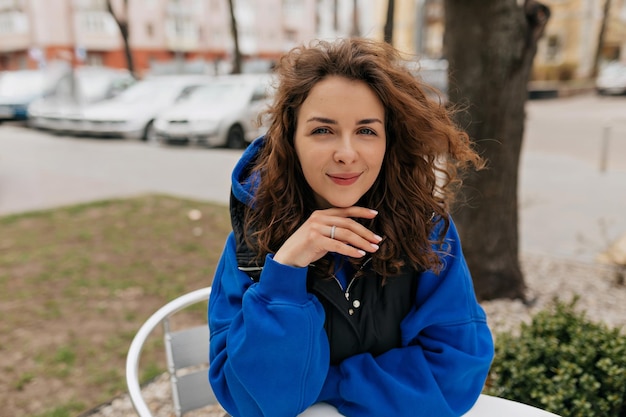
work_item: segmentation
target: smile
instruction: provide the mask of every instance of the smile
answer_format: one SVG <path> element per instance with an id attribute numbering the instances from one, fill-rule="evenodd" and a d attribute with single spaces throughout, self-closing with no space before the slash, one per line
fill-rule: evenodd
<path id="1" fill-rule="evenodd" d="M 345 186 L 354 184 L 358 180 L 362 173 L 349 173 L 347 174 L 327 174 L 328 176 L 335 184 Z"/>

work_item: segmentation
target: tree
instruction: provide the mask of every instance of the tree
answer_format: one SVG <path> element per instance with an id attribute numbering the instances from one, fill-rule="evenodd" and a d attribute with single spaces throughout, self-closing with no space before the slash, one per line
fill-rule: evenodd
<path id="1" fill-rule="evenodd" d="M 595 78 L 598 74 L 601 58 L 602 60 L 602 55 L 610 13 L 611 5 L 611 0 L 605 0 L 602 17 L 601 26 L 598 34 L 597 45 L 593 64 L 592 68 L 591 77 Z"/>
<path id="2" fill-rule="evenodd" d="M 358 4 L 358 0 L 353 0 L 352 15 L 352 21 L 351 36 L 354 37 L 359 37 L 360 35 L 359 21 Z"/>
<path id="3" fill-rule="evenodd" d="M 241 54 L 239 44 L 239 40 L 237 24 L 234 8 L 234 0 L 228 0 L 229 6 L 231 25 L 231 33 L 233 38 L 234 48 L 233 55 L 234 53 L 233 62 L 233 67 L 231 73 L 234 74 L 240 74 L 242 70 L 241 58 Z"/>
<path id="4" fill-rule="evenodd" d="M 123 17 L 119 15 L 114 11 L 110 0 L 106 0 L 106 4 L 108 12 L 112 15 L 120 31 L 122 38 L 124 46 L 125 55 L 127 63 L 127 67 L 130 73 L 136 77 L 133 57 L 129 42 L 128 9 L 128 0 L 124 0 Z"/>
<path id="5" fill-rule="evenodd" d="M 388 4 L 386 17 L 386 21 L 384 27 L 384 36 L 383 34 L 384 41 L 392 45 L 393 45 L 393 38 L 394 22 L 395 0 L 388 0 Z"/>
<path id="6" fill-rule="evenodd" d="M 511 298 L 525 299 L 525 284 L 519 260 L 518 205 L 517 193 L 519 161 L 524 130 L 527 84 L 539 41 L 551 13 L 547 7 L 533 0 L 525 0 L 521 6 L 517 0 L 445 0 L 445 26 L 444 47 L 449 63 L 449 101 L 466 108 L 456 114 L 456 120 L 476 142 L 477 151 L 488 160 L 488 169 L 469 174 L 466 178 L 453 214 L 461 235 L 467 260 L 474 279 L 478 299 Z"/>

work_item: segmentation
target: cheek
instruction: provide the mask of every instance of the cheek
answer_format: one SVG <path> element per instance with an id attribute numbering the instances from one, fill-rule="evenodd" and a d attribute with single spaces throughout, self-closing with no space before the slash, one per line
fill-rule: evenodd
<path id="1" fill-rule="evenodd" d="M 306 181 L 310 184 L 312 179 L 313 175 L 320 170 L 320 157 L 314 152 L 309 148 L 296 147 L 296 153 L 301 169 Z"/>
<path id="2" fill-rule="evenodd" d="M 324 164 L 328 159 L 328 154 L 322 146 L 301 146 L 296 148 L 296 153 L 302 167 L 304 171 L 310 171 L 317 170 L 324 165 Z"/>
<path id="3" fill-rule="evenodd" d="M 378 148 L 370 153 L 369 158 L 370 164 L 369 162 L 370 168 L 375 169 L 378 173 L 381 169 L 384 162 L 385 156 L 386 147 L 383 145 Z"/>

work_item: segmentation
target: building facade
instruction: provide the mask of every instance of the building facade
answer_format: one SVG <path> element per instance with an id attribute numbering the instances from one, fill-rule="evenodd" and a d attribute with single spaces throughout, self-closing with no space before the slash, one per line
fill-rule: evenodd
<path id="1" fill-rule="evenodd" d="M 120 30 L 112 14 L 107 10 L 107 0 L 0 0 L 0 69 L 34 68 L 56 60 L 70 61 L 74 64 L 101 65 L 115 67 L 126 67 L 126 61 Z M 228 0 L 129 0 L 127 11 L 122 0 L 111 0 L 113 10 L 119 18 L 128 21 L 129 39 L 136 68 L 141 73 L 155 67 L 176 63 L 189 66 L 216 65 L 230 62 L 234 49 Z M 240 49 L 245 59 L 252 60 L 275 58 L 294 45 L 316 36 L 316 0 L 234 0 Z"/>
<path id="2" fill-rule="evenodd" d="M 120 29 L 107 7 L 107 0 L 0 0 L 0 70 L 40 67 L 57 60 L 68 61 L 75 65 L 100 65 L 114 67 L 126 67 L 126 61 Z M 234 47 L 230 18 L 229 0 L 110 0 L 116 16 L 128 22 L 130 44 L 138 75 L 151 71 L 227 72 L 232 59 Z M 361 36 L 382 39 L 389 0 L 233 0 L 241 50 L 244 58 L 244 66 L 265 65 L 295 45 L 316 38 L 330 39 L 343 36 Z M 533 79 L 570 79 L 590 77 L 593 69 L 600 31 L 603 24 L 605 0 L 542 0 L 551 8 L 552 14 L 544 35 L 540 42 L 533 72 Z M 395 0 L 394 29 L 394 45 L 406 53 L 420 57 L 446 58 L 443 44 L 444 22 L 444 0 Z M 608 0 L 610 5 L 601 55 L 602 60 L 626 60 L 626 0 Z"/>
<path id="3" fill-rule="evenodd" d="M 615 60 L 626 62 L 626 2 L 622 0 L 609 0 L 610 8 L 605 16 L 605 6 L 608 0 L 543 0 L 551 8 L 551 16 L 545 31 L 544 35 L 540 41 L 534 64 L 533 77 L 540 80 L 548 79 L 553 80 L 586 79 L 593 76 L 594 63 L 598 49 L 600 32 L 604 21 L 605 29 L 604 40 L 600 49 L 600 66 L 604 62 Z"/>

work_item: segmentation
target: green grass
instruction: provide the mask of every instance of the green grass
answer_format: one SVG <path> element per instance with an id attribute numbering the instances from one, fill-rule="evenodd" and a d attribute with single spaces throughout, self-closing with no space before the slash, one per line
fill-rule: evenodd
<path id="1" fill-rule="evenodd" d="M 0 217 L 0 381 L 0 385 L 9 388 L 0 391 L 0 402 L 3 406 L 2 415 L 37 417 L 60 417 L 77 415 L 125 391 L 124 374 L 125 355 L 134 334 L 149 315 L 166 302 L 185 292 L 209 285 L 226 237 L 230 230 L 229 213 L 225 206 L 164 196 L 151 195 L 132 199 L 104 201 L 50 210 Z M 144 351 L 140 371 L 144 382 L 165 371 L 163 347 L 158 330 L 151 337 Z M 181 324 L 206 323 L 206 305 L 196 307 L 177 317 Z M 194 208 L 202 213 L 200 220 L 192 220 L 188 214 Z"/>

